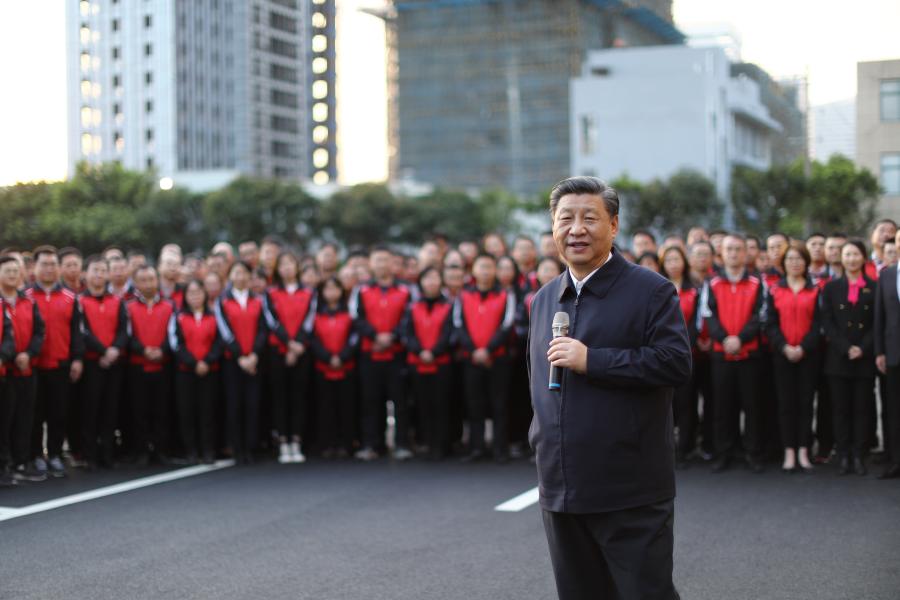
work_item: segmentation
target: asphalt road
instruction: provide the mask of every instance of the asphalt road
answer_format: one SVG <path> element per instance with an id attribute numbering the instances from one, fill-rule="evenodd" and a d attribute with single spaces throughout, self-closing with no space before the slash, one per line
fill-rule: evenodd
<path id="1" fill-rule="evenodd" d="M 412 462 L 398 465 L 385 460 L 370 464 L 312 461 L 303 465 L 260 464 L 229 468 L 0 522 L 0 599 L 196 598 L 425 599 L 540 599 L 556 596 L 537 505 L 515 513 L 496 512 L 493 507 L 535 486 L 534 466 L 522 461 L 507 465 Z M 877 481 L 872 477 L 837 477 L 828 465 L 812 476 L 785 476 L 773 468 L 761 476 L 738 469 L 718 476 L 698 467 L 679 473 L 676 513 L 675 581 L 684 599 L 897 600 L 900 596 L 900 481 Z M 0 507 L 22 506 L 164 471 L 123 469 L 112 472 L 73 473 L 67 478 L 0 491 Z"/>

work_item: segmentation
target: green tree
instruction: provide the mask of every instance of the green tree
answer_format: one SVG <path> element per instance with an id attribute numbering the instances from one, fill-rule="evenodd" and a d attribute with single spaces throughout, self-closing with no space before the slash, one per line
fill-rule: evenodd
<path id="1" fill-rule="evenodd" d="M 610 183 L 620 194 L 621 211 L 626 218 L 629 228 L 647 228 L 665 232 L 676 232 L 685 233 L 692 226 L 700 224 L 708 227 L 719 224 L 722 211 L 722 206 L 716 195 L 715 185 L 702 174 L 696 171 L 685 169 L 675 173 L 667 180 L 656 179 L 644 185 L 624 175 Z"/>
<path id="2" fill-rule="evenodd" d="M 819 231 L 845 230 L 857 234 L 864 234 L 869 225 L 874 221 L 878 195 L 880 191 L 878 182 L 874 175 L 866 169 L 858 168 L 850 159 L 840 155 L 832 155 L 826 163 L 813 162 L 806 196 L 803 208 L 807 229 L 804 233 Z"/>

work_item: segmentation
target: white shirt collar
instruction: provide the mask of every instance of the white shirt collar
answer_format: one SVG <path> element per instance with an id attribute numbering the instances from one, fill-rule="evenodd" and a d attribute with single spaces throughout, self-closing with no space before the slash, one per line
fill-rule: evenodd
<path id="1" fill-rule="evenodd" d="M 294 294 L 299 288 L 298 284 L 294 283 L 289 284 L 285 285 L 285 290 L 290 294 Z"/>
<path id="2" fill-rule="evenodd" d="M 237 300 L 240 305 L 242 309 L 246 309 L 249 296 L 249 288 L 244 290 L 239 290 L 232 287 L 232 294 L 236 301 Z"/>
<path id="3" fill-rule="evenodd" d="M 569 268 L 569 274 L 576 290 L 576 294 L 580 296 L 581 290 L 587 281 L 610 261 L 613 255 L 613 251 L 611 249 L 606 259 L 603 264 L 598 267 L 582 279 L 578 280 Z"/>

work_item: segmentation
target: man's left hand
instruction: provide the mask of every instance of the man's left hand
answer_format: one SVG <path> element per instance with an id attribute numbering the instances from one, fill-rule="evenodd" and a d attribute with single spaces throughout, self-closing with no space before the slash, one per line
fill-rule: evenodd
<path id="1" fill-rule="evenodd" d="M 579 341 L 568 337 L 559 337 L 551 340 L 548 355 L 548 359 L 553 366 L 567 368 L 577 373 L 582 374 L 586 373 L 587 363 L 587 347 Z"/>

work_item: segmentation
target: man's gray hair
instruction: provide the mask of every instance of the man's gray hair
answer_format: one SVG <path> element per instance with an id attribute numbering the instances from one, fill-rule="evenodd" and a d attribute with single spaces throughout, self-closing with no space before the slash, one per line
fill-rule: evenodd
<path id="1" fill-rule="evenodd" d="M 597 177 L 589 176 L 578 176 L 562 180 L 554 186 L 550 194 L 550 214 L 554 215 L 559 201 L 564 196 L 571 194 L 587 194 L 599 196 L 604 202 L 609 218 L 616 216 L 619 210 L 619 199 L 616 190 Z"/>

